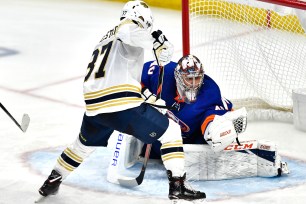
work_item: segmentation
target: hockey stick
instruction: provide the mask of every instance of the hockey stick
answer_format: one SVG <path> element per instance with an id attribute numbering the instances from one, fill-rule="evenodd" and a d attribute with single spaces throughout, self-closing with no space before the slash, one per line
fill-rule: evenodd
<path id="1" fill-rule="evenodd" d="M 147 144 L 146 149 L 145 155 L 143 163 L 140 174 L 135 178 L 128 177 L 124 177 L 118 178 L 118 181 L 120 185 L 130 188 L 135 187 L 141 184 L 143 181 L 148 160 L 150 155 L 152 144 Z M 158 83 L 157 94 L 156 98 L 157 100 L 161 98 L 162 87 L 163 83 L 164 71 L 164 67 L 160 65 L 160 64 L 157 57 L 155 51 L 154 53 L 155 57 L 157 62 L 159 66 L 159 76 Z"/>
<path id="2" fill-rule="evenodd" d="M 27 132 L 26 131 L 28 127 L 30 122 L 30 118 L 28 114 L 25 114 L 23 115 L 21 124 L 18 123 L 15 119 L 9 112 L 2 104 L 1 102 L 0 105 L 0 106 L 3 110 L 14 122 L 23 132 Z"/>
<path id="3" fill-rule="evenodd" d="M 135 178 L 127 177 L 120 176 L 122 177 L 117 179 L 119 180 L 118 181 L 121 186 L 124 186 L 130 188 L 135 187 L 141 184 L 144 178 L 146 168 L 148 160 L 149 160 L 150 153 L 152 144 L 147 144 L 145 155 L 143 163 L 140 174 Z"/>

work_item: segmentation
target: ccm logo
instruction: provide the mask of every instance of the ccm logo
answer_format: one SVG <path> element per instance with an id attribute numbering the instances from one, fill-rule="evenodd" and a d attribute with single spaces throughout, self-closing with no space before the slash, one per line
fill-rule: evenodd
<path id="1" fill-rule="evenodd" d="M 252 149 L 253 145 L 253 143 L 247 143 L 240 145 L 236 144 L 232 144 L 226 147 L 224 150 L 239 150 L 248 149 Z"/>
<path id="2" fill-rule="evenodd" d="M 227 135 L 231 133 L 231 130 L 227 130 L 227 131 L 220 133 L 220 137 L 226 136 Z"/>

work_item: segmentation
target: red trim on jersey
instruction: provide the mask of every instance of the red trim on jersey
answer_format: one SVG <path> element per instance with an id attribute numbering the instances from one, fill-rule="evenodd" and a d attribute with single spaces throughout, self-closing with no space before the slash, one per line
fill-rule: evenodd
<path id="1" fill-rule="evenodd" d="M 176 90 L 177 96 L 173 99 L 179 103 L 183 103 L 184 102 L 184 98 L 181 98 L 178 92 L 179 91 L 177 91 Z"/>
<path id="2" fill-rule="evenodd" d="M 141 81 L 141 88 L 144 88 L 145 86 Z"/>

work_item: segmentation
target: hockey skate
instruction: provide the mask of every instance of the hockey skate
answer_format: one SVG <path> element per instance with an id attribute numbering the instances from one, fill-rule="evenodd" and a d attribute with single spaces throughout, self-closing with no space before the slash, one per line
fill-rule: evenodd
<path id="1" fill-rule="evenodd" d="M 52 171 L 48 178 L 44 183 L 40 189 L 39 188 L 39 192 L 42 197 L 36 201 L 36 203 L 43 199 L 43 198 L 48 196 L 50 195 L 54 195 L 58 193 L 59 187 L 62 181 L 61 182 L 62 177 L 57 171 L 53 170 Z"/>
<path id="2" fill-rule="evenodd" d="M 194 204 L 196 200 L 197 201 L 201 202 L 206 198 L 206 194 L 204 192 L 196 191 L 190 188 L 185 185 L 186 173 L 181 177 L 174 177 L 173 178 L 172 173 L 169 169 L 167 172 L 167 174 L 169 181 L 169 194 L 168 196 L 172 203 L 175 204 L 181 203 L 181 201 L 190 201 Z"/>

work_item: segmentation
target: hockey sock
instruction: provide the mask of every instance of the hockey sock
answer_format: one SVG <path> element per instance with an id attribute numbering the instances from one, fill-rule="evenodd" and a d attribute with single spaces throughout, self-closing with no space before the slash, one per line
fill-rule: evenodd
<path id="1" fill-rule="evenodd" d="M 184 158 L 184 154 L 182 140 L 177 140 L 177 141 L 166 143 L 162 145 L 161 150 L 161 154 L 162 160 L 166 169 L 171 171 L 174 177 L 175 176 L 183 176 L 184 172 L 185 173 L 184 169 L 184 165 L 185 161 Z"/>
<path id="2" fill-rule="evenodd" d="M 76 141 L 66 148 L 58 158 L 55 166 L 54 169 L 58 171 L 64 179 L 65 178 L 75 169 L 82 163 L 84 159 L 90 155 L 95 149 L 94 147 L 91 147 L 83 145 L 79 140 L 77 137 Z"/>

